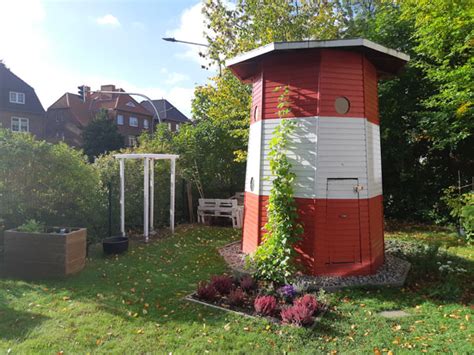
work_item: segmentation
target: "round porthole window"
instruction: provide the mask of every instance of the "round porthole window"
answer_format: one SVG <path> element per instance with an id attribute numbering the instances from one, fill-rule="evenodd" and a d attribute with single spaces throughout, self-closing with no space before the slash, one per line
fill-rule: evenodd
<path id="1" fill-rule="evenodd" d="M 258 106 L 255 106 L 254 110 L 253 119 L 255 121 L 259 120 L 258 119 L 259 110 L 258 112 Z"/>
<path id="2" fill-rule="evenodd" d="M 254 189 L 254 179 L 255 178 L 251 177 L 250 182 L 250 189 L 253 193 Z"/>
<path id="3" fill-rule="evenodd" d="M 338 114 L 345 114 L 349 112 L 350 108 L 350 101 L 345 97 L 337 97 L 335 101 L 335 109 Z"/>

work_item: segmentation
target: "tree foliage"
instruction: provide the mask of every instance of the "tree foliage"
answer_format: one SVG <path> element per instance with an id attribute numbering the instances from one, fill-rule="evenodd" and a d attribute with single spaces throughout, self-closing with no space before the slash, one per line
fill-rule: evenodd
<path id="1" fill-rule="evenodd" d="M 85 127 L 82 133 L 83 144 L 82 147 L 86 155 L 89 157 L 90 161 L 93 161 L 95 157 L 108 152 L 120 149 L 124 146 L 124 137 L 118 132 L 118 128 L 114 122 L 109 118 L 105 109 L 101 109 L 97 114 L 94 120 Z"/>
<path id="2" fill-rule="evenodd" d="M 388 0 L 277 1 L 266 2 L 237 0 L 230 5 L 222 0 L 207 0 L 203 11 L 207 19 L 207 38 L 210 46 L 207 55 L 210 64 L 222 65 L 228 58 L 274 41 L 284 41 L 365 37 L 386 46 L 409 54 L 412 59 L 398 78 L 379 82 L 379 91 L 385 212 L 387 216 L 428 221 L 444 221 L 449 218 L 448 207 L 440 199 L 443 189 L 456 182 L 457 170 L 461 171 L 464 184 L 474 175 L 473 103 L 473 18 L 472 3 L 468 0 L 449 2 L 442 0 L 410 0 L 404 1 Z M 210 103 L 209 96 L 225 100 L 227 95 L 221 95 L 221 87 L 235 88 L 244 84 L 223 84 L 233 79 L 225 74 L 219 86 L 212 84 L 213 91 L 197 91 L 194 112 L 210 117 L 218 116 L 223 120 L 227 119 L 226 111 L 211 111 L 212 105 L 225 107 L 225 103 Z M 238 109 L 234 100 L 233 112 L 243 112 L 242 121 L 249 120 L 249 109 L 243 105 Z M 241 102 L 249 103 L 244 88 L 237 91 Z M 245 151 L 245 144 L 242 139 L 240 151 Z M 245 137 L 244 127 L 241 136 Z"/>

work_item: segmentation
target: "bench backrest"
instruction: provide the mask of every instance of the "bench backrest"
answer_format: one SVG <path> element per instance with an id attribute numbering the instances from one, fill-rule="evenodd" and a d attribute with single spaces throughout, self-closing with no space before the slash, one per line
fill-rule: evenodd
<path id="1" fill-rule="evenodd" d="M 238 201 L 234 199 L 206 199 L 200 198 L 199 201 L 199 206 L 208 209 L 230 208 L 234 208 L 238 206 Z"/>

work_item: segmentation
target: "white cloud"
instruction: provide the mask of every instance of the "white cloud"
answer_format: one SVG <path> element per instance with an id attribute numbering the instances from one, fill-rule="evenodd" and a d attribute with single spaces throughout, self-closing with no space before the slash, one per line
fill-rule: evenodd
<path id="1" fill-rule="evenodd" d="M 110 14 L 106 14 L 106 15 L 96 18 L 96 23 L 100 25 L 114 27 L 118 27 L 121 25 L 117 17 L 114 16 Z"/>
<path id="2" fill-rule="evenodd" d="M 167 72 L 163 83 L 170 81 L 181 84 L 168 90 L 158 87 L 144 87 L 118 78 L 99 75 L 92 75 L 85 70 L 80 70 L 76 67 L 63 62 L 58 61 L 56 53 L 55 43 L 50 41 L 44 29 L 44 25 L 49 19 L 41 0 L 29 0 L 7 1 L 0 0 L 0 57 L 12 71 L 34 88 L 45 109 L 53 103 L 66 92 L 77 93 L 77 86 L 83 84 L 88 85 L 97 90 L 101 85 L 111 83 L 126 90 L 142 93 L 154 99 L 158 99 L 163 97 L 167 99 L 189 117 L 191 110 L 191 105 L 194 89 L 192 84 L 184 85 L 184 75 L 179 73 L 171 73 Z M 11 28 L 15 28 L 14 36 L 12 36 Z"/>
<path id="3" fill-rule="evenodd" d="M 184 10 L 181 15 L 179 27 L 173 30 L 165 32 L 167 37 L 173 37 L 180 40 L 198 43 L 207 44 L 204 33 L 206 28 L 205 23 L 205 17 L 202 13 L 202 2 L 200 2 L 195 5 Z M 169 45 L 182 46 L 183 48 L 182 57 L 190 59 L 202 65 L 208 65 L 207 61 L 198 54 L 201 52 L 205 53 L 206 49 L 205 47 L 179 43 L 174 43 Z"/>

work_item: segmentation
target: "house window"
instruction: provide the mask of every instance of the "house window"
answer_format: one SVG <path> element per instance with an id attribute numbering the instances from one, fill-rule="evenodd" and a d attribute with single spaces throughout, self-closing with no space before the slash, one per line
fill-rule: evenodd
<path id="1" fill-rule="evenodd" d="M 131 116 L 129 119 L 129 125 L 133 127 L 138 127 L 138 118 L 134 117 Z"/>
<path id="2" fill-rule="evenodd" d="M 126 103 L 126 106 L 132 107 L 136 107 L 136 105 L 132 102 L 130 101 Z"/>
<path id="3" fill-rule="evenodd" d="M 131 146 L 136 146 L 137 144 L 137 138 L 134 136 L 130 135 L 129 137 L 128 135 L 128 145 Z"/>
<path id="4" fill-rule="evenodd" d="M 124 119 L 123 115 L 118 115 L 117 118 L 117 124 L 119 125 L 123 125 L 124 123 Z"/>
<path id="5" fill-rule="evenodd" d="M 10 91 L 9 95 L 9 99 L 10 103 L 23 104 L 25 104 L 25 94 L 20 92 L 16 92 Z"/>
<path id="6" fill-rule="evenodd" d="M 12 117 L 11 120 L 11 130 L 15 132 L 29 132 L 29 119 L 27 118 Z"/>
<path id="7" fill-rule="evenodd" d="M 176 132 L 179 132 L 179 127 L 181 126 L 177 123 L 176 122 L 175 129 L 176 127 Z"/>
<path id="8" fill-rule="evenodd" d="M 143 124 L 145 129 L 148 129 L 149 127 L 149 123 L 148 119 L 144 119 Z"/>
<path id="9" fill-rule="evenodd" d="M 168 123 L 168 128 L 171 132 L 172 129 L 172 127 L 171 123 Z"/>

